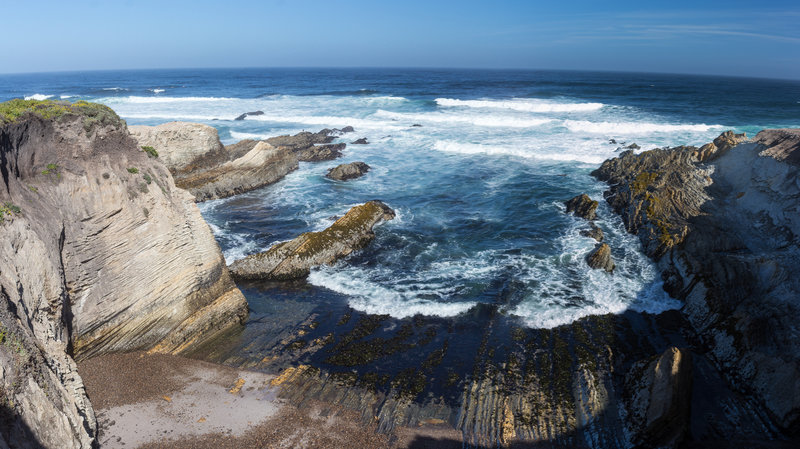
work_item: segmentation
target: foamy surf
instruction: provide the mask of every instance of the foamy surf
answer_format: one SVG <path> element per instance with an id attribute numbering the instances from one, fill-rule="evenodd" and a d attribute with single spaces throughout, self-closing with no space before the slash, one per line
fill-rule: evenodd
<path id="1" fill-rule="evenodd" d="M 23 97 L 26 100 L 32 100 L 41 101 L 46 100 L 53 97 L 55 95 L 51 95 L 39 94 L 37 93 L 32 95 Z"/>
<path id="2" fill-rule="evenodd" d="M 595 111 L 600 109 L 605 105 L 601 103 L 574 103 L 566 102 L 560 103 L 537 99 L 487 100 L 464 100 L 445 98 L 438 98 L 434 100 L 439 106 L 446 107 L 459 107 L 489 109 L 506 109 L 515 111 L 543 113 L 562 112 L 582 112 Z"/>

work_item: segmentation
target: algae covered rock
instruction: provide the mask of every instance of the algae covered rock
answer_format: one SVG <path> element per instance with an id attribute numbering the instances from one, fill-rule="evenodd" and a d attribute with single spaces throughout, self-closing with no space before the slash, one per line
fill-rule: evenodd
<path id="1" fill-rule="evenodd" d="M 579 231 L 582 236 L 583 236 L 592 238 L 598 242 L 602 242 L 604 239 L 604 235 L 603 230 L 593 223 L 591 225 L 591 229 Z"/>
<path id="2" fill-rule="evenodd" d="M 370 166 L 363 162 L 358 161 L 347 164 L 341 164 L 329 170 L 325 177 L 332 179 L 342 181 L 358 178 L 369 172 Z"/>
<path id="3" fill-rule="evenodd" d="M 310 232 L 302 234 L 293 240 L 275 245 L 267 251 L 246 257 L 231 264 L 229 269 L 236 279 L 288 280 L 302 278 L 308 275 L 312 267 L 332 263 L 356 250 L 364 247 L 374 239 L 373 227 L 377 224 L 394 218 L 395 212 L 380 201 L 370 201 L 364 204 L 354 207 L 327 229 L 319 232 Z"/>
<path id="4" fill-rule="evenodd" d="M 588 220 L 594 220 L 596 217 L 596 210 L 598 206 L 598 202 L 593 200 L 586 194 L 581 194 L 565 202 L 567 213 L 574 213 L 575 215 Z"/>

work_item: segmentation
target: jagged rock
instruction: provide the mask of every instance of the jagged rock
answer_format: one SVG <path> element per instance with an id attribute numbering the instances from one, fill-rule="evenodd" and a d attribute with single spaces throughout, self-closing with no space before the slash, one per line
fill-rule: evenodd
<path id="1" fill-rule="evenodd" d="M 246 117 L 251 116 L 257 116 L 264 115 L 264 112 L 259 110 L 260 111 L 248 112 L 244 113 L 238 116 L 233 120 L 237 121 L 241 121 L 245 119 Z"/>
<path id="2" fill-rule="evenodd" d="M 604 234 L 601 228 L 600 228 L 593 223 L 592 222 L 590 230 L 583 230 L 579 232 L 583 236 L 590 237 L 594 239 L 598 242 L 602 242 L 604 239 Z"/>
<path id="3" fill-rule="evenodd" d="M 626 377 L 625 389 L 629 400 L 627 405 L 628 413 L 628 424 L 632 434 L 637 436 L 634 445 L 646 447 L 678 447 L 688 432 L 690 404 L 692 395 L 692 372 L 691 353 L 671 346 L 661 356 L 634 364 Z"/>
<path id="4" fill-rule="evenodd" d="M 245 155 L 257 145 L 261 141 L 250 139 L 245 139 L 235 143 L 225 146 L 225 150 L 227 151 L 229 160 L 234 160 Z"/>
<path id="5" fill-rule="evenodd" d="M 346 126 L 340 129 L 341 134 L 342 133 L 347 133 L 354 132 L 354 128 L 351 126 Z"/>
<path id="6" fill-rule="evenodd" d="M 296 156 L 299 161 L 308 162 L 320 162 L 333 160 L 342 156 L 341 150 L 343 150 L 347 145 L 343 143 L 337 144 L 313 145 L 296 152 Z"/>
<path id="7" fill-rule="evenodd" d="M 772 130 L 765 130 L 760 132 L 756 135 L 754 141 L 763 145 L 767 148 L 758 154 L 761 156 L 768 156 L 780 161 L 800 167 L 800 130 L 796 129 L 774 129 Z"/>
<path id="8" fill-rule="evenodd" d="M 800 254 L 800 216 L 796 213 L 800 199 L 800 167 L 790 162 L 800 157 L 800 130 L 766 131 L 759 140 L 745 142 L 705 159 L 696 157 L 697 148 L 689 147 L 647 151 L 639 155 L 625 154 L 606 162 L 593 174 L 611 185 L 606 199 L 631 232 L 638 234 L 647 254 L 657 259 L 667 289 L 685 303 L 682 311 L 709 352 L 709 356 L 731 384 L 763 405 L 778 428 L 791 432 L 800 423 L 800 360 L 800 346 L 791 343 L 800 331 L 797 318 L 800 314 L 800 277 L 796 276 Z M 713 146 L 722 148 L 745 137 L 724 133 Z"/>
<path id="9" fill-rule="evenodd" d="M 585 194 L 581 194 L 565 202 L 567 213 L 574 213 L 575 215 L 588 220 L 594 220 L 596 217 L 596 210 L 599 205 L 597 201 L 592 200 Z"/>
<path id="10" fill-rule="evenodd" d="M 602 243 L 595 247 L 595 248 L 587 257 L 587 264 L 594 269 L 602 269 L 610 273 L 614 271 L 615 265 L 611 257 L 611 250 L 608 244 Z"/>
<path id="11" fill-rule="evenodd" d="M 350 143 L 352 144 L 367 144 L 369 143 L 367 139 L 368 138 L 360 138 L 352 142 Z"/>
<path id="12" fill-rule="evenodd" d="M 613 139 L 609 139 L 609 144 L 617 144 L 617 141 L 616 140 L 612 138 Z"/>
<path id="13" fill-rule="evenodd" d="M 636 150 L 641 149 L 641 147 L 637 144 L 635 143 L 633 143 L 624 147 L 625 149 Z"/>
<path id="14" fill-rule="evenodd" d="M 179 187 L 189 190 L 195 197 L 196 201 L 202 201 L 227 197 L 274 183 L 298 167 L 298 159 L 290 150 L 283 148 L 276 148 L 266 142 L 260 141 L 252 149 L 244 155 L 231 161 L 226 162 L 215 168 L 184 176 Z"/>
<path id="15" fill-rule="evenodd" d="M 347 164 L 341 164 L 329 170 L 325 177 L 336 180 L 343 181 L 360 177 L 367 173 L 371 167 L 363 162 L 358 162 L 354 162 Z"/>
<path id="16" fill-rule="evenodd" d="M 300 151 L 317 144 L 326 144 L 333 141 L 334 137 L 329 135 L 331 130 L 323 130 L 317 133 L 305 132 L 305 131 L 292 136 L 288 135 L 284 135 L 270 138 L 265 141 L 276 147 L 287 147 L 295 151 Z"/>
<path id="17" fill-rule="evenodd" d="M 96 437 L 96 420 L 71 354 L 81 358 L 114 351 L 145 349 L 166 352 L 184 352 L 241 323 L 247 313 L 246 301 L 231 279 L 219 248 L 190 195 L 176 187 L 161 158 L 150 158 L 130 136 L 124 123 L 107 107 L 81 102 L 72 104 L 41 102 L 31 109 L 52 108 L 58 115 L 47 120 L 35 113 L 26 113 L 0 126 L 0 156 L 4 189 L 0 190 L 0 203 L 11 203 L 20 210 L 0 223 L 0 323 L 5 344 L 0 346 L 2 393 L 12 406 L 9 412 L 4 401 L 2 414 L 15 422 L 10 431 L 0 422 L 0 432 L 10 445 L 24 447 L 34 438 L 45 447 L 91 447 Z"/>
<path id="18" fill-rule="evenodd" d="M 275 245 L 266 252 L 255 254 L 234 262 L 230 266 L 231 273 L 238 279 L 288 280 L 302 278 L 308 275 L 311 268 L 324 264 L 330 264 L 356 250 L 364 247 L 374 238 L 373 227 L 380 222 L 394 218 L 394 211 L 380 201 L 372 201 L 354 207 L 327 229 L 319 232 L 310 232 L 302 234 L 293 240 Z"/>
<path id="19" fill-rule="evenodd" d="M 722 155 L 735 146 L 747 140 L 746 133 L 736 134 L 729 130 L 723 133 L 719 136 L 711 143 L 703 145 L 700 149 L 695 152 L 695 156 L 698 161 L 707 162 Z"/>
<path id="20" fill-rule="evenodd" d="M 417 123 L 410 125 L 413 127 L 422 127 L 422 125 L 420 124 L 415 124 Z"/>

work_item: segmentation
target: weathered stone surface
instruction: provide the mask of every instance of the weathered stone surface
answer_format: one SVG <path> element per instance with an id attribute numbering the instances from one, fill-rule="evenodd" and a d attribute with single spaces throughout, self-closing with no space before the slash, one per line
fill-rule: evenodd
<path id="1" fill-rule="evenodd" d="M 257 140 L 249 139 L 245 139 L 235 143 L 225 146 L 225 150 L 227 151 L 229 160 L 234 160 L 245 155 L 251 150 L 261 141 Z"/>
<path id="2" fill-rule="evenodd" d="M 296 155 L 286 148 L 276 148 L 265 142 L 261 141 L 256 143 L 246 154 L 236 159 L 224 163 L 217 167 L 183 177 L 180 187 L 189 190 L 195 197 L 196 201 L 203 201 L 211 199 L 222 198 L 245 192 L 276 182 L 298 167 L 298 161 Z"/>
<path id="3" fill-rule="evenodd" d="M 341 181 L 358 178 L 369 172 L 370 166 L 363 162 L 358 161 L 347 164 L 342 164 L 330 169 L 326 175 L 328 178 Z"/>
<path id="4" fill-rule="evenodd" d="M 299 161 L 306 162 L 318 162 L 334 160 L 342 156 L 341 152 L 347 145 L 343 143 L 337 144 L 313 145 L 298 151 L 296 151 L 296 156 Z"/>
<path id="5" fill-rule="evenodd" d="M 800 151 L 800 131 L 767 131 L 759 141 L 742 143 L 699 164 L 696 149 L 685 147 L 645 152 L 639 155 L 625 154 L 604 163 L 594 174 L 611 185 L 607 201 L 620 214 L 629 230 L 638 234 L 647 253 L 659 260 L 666 288 L 685 303 L 682 311 L 708 349 L 708 355 L 733 387 L 753 397 L 768 410 L 778 428 L 791 432 L 800 425 L 800 349 L 795 337 L 800 331 L 797 318 L 800 314 L 800 247 L 800 215 L 796 212 L 800 199 L 799 167 L 791 163 Z M 741 137 L 726 132 L 717 142 L 722 146 Z"/>
<path id="6" fill-rule="evenodd" d="M 800 166 L 800 130 L 796 129 L 774 129 L 772 130 L 765 130 L 758 133 L 755 138 L 754 141 L 763 145 L 767 148 L 760 153 L 761 156 L 768 156 L 780 161 L 793 165 Z"/>
<path id="7" fill-rule="evenodd" d="M 180 180 L 184 175 L 218 166 L 229 159 L 228 154 L 219 139 L 217 130 L 213 127 L 204 124 L 185 122 L 170 122 L 155 126 L 130 126 L 129 130 L 131 134 L 138 142 L 140 146 L 151 146 L 157 150 L 161 161 L 172 173 L 180 188 Z"/>
<path id="8" fill-rule="evenodd" d="M 598 242 L 602 242 L 604 239 L 604 234 L 601 228 L 593 223 L 591 225 L 591 229 L 579 231 L 582 236 L 590 237 L 594 239 Z"/>
<path id="9" fill-rule="evenodd" d="M 312 267 L 332 263 L 356 250 L 364 247 L 374 238 L 373 227 L 380 222 L 394 218 L 394 211 L 380 201 L 372 201 L 354 207 L 345 215 L 324 231 L 305 233 L 290 241 L 274 245 L 269 251 L 249 256 L 230 264 L 231 273 L 238 279 L 288 280 L 306 277 Z"/>
<path id="10" fill-rule="evenodd" d="M 364 145 L 369 143 L 367 139 L 368 138 L 360 138 L 352 142 L 351 143 L 351 144 L 355 144 Z"/>
<path id="11" fill-rule="evenodd" d="M 688 433 L 690 404 L 692 393 L 692 374 L 691 353 L 671 346 L 661 355 L 652 360 L 647 360 L 636 363 L 628 372 L 625 385 L 627 401 L 628 423 L 631 434 L 636 435 L 635 445 L 647 447 L 677 447 Z"/>
<path id="12" fill-rule="evenodd" d="M 598 206 L 598 202 L 593 200 L 586 194 L 581 194 L 565 202 L 567 213 L 574 213 L 575 215 L 588 220 L 594 220 L 596 217 L 596 210 Z"/>
<path id="13" fill-rule="evenodd" d="M 1 347 L 3 395 L 14 402 L 10 415 L 25 427 L 2 435 L 14 446 L 26 431 L 47 447 L 90 447 L 96 435 L 94 415 L 70 355 L 84 357 L 107 352 L 140 349 L 179 352 L 199 344 L 240 323 L 248 313 L 245 299 L 230 279 L 220 249 L 190 196 L 176 187 L 166 166 L 139 149 L 120 119 L 88 127 L 81 108 L 53 120 L 29 115 L 0 127 L 1 170 L 4 189 L 0 189 L 0 203 L 12 203 L 20 209 L 0 222 L 0 320 L 6 340 L 20 343 Z"/>
<path id="14" fill-rule="evenodd" d="M 613 272 L 615 265 L 611 257 L 611 250 L 608 244 L 602 243 L 594 247 L 596 248 L 587 255 L 587 263 L 591 268 L 598 269 L 602 269 L 608 272 Z"/>

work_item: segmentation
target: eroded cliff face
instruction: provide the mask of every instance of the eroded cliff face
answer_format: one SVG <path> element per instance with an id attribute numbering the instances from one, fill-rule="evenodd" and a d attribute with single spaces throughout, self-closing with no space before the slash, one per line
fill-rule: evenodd
<path id="1" fill-rule="evenodd" d="M 683 313 L 696 331 L 711 358 L 733 386 L 742 393 L 756 398 L 783 431 L 794 435 L 800 428 L 800 342 L 796 337 L 800 331 L 800 210 L 800 169 L 796 162 L 800 156 L 800 130 L 770 130 L 759 133 L 753 141 L 744 142 L 730 132 L 719 138 L 733 145 L 713 145 L 723 151 L 703 151 L 690 147 L 648 151 L 638 155 L 629 152 L 605 163 L 593 174 L 611 185 L 606 197 L 613 209 L 621 215 L 629 231 L 638 234 L 648 254 L 659 260 L 667 291 L 685 302 Z"/>
<path id="2" fill-rule="evenodd" d="M 179 353 L 241 322 L 248 312 L 245 299 L 233 283 L 212 234 L 189 194 L 176 188 L 166 167 L 137 146 L 124 123 L 107 107 L 87 104 L 35 103 L 17 117 L 0 119 L 0 202 L 6 208 L 0 228 L 0 331 L 6 344 L 0 346 L 2 365 L 3 422 L 0 431 L 10 442 L 25 447 L 26 438 L 48 447 L 90 447 L 96 430 L 94 415 L 71 356 L 82 358 L 107 352 L 146 349 Z"/>

